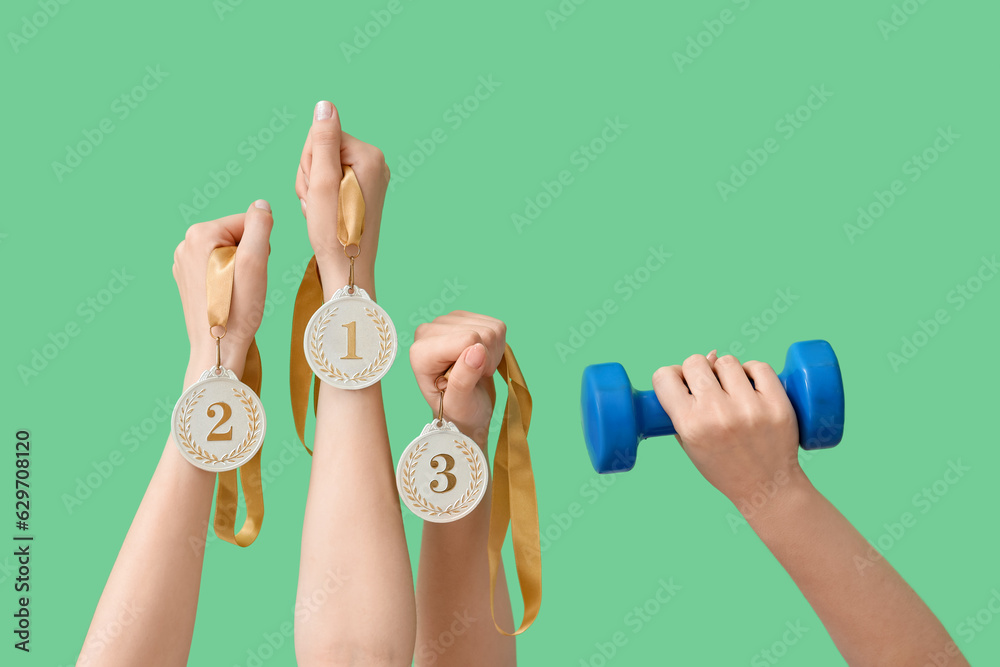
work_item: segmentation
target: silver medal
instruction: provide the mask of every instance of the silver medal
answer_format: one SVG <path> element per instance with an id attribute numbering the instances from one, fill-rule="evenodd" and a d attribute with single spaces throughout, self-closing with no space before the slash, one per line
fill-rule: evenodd
<path id="1" fill-rule="evenodd" d="M 386 311 L 373 301 L 363 289 L 355 287 L 351 293 L 347 286 L 337 291 L 330 300 L 316 311 L 308 324 L 304 341 L 306 359 L 313 372 L 324 382 L 341 389 L 361 389 L 376 383 L 387 373 L 393 362 L 397 349 L 396 329 Z"/>
<path id="2" fill-rule="evenodd" d="M 400 496 L 409 509 L 424 520 L 439 523 L 453 522 L 464 517 L 476 508 L 485 495 L 488 485 L 489 473 L 486 457 L 475 442 L 461 433 L 453 423 L 436 420 L 424 428 L 420 436 L 411 442 L 400 459 L 397 469 L 397 485 Z"/>
<path id="3" fill-rule="evenodd" d="M 259 398 L 250 387 L 239 381 L 232 372 L 224 368 L 211 368 L 203 373 L 200 379 L 185 391 L 175 405 L 171 419 L 171 433 L 174 441 L 184 458 L 197 467 L 212 472 L 222 472 L 236 469 L 251 459 L 261 449 L 266 429 L 266 417 Z"/>

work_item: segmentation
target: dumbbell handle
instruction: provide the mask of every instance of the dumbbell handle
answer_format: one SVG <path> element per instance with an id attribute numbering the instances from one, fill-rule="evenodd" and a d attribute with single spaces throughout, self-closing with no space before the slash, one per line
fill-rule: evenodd
<path id="1" fill-rule="evenodd" d="M 671 420 L 664 410 L 654 390 L 645 391 L 634 391 L 634 400 L 639 439 L 645 439 L 651 437 L 670 435 L 676 435 L 676 430 Z M 798 396 L 793 393 L 788 393 L 789 397 L 797 414 L 799 413 Z M 778 377 L 787 393 L 787 380 L 784 370 Z"/>
<path id="2" fill-rule="evenodd" d="M 676 435 L 676 430 L 670 418 L 666 413 L 653 390 L 635 391 L 633 399 L 635 404 L 636 420 L 640 440 L 651 437 L 671 435 Z"/>

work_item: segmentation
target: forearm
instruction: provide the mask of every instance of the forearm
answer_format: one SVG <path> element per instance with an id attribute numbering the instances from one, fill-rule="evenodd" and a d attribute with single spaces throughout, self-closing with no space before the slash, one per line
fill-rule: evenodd
<path id="1" fill-rule="evenodd" d="M 186 665 L 194 625 L 207 531 L 216 476 L 191 465 L 182 458 L 172 439 L 168 439 L 156 469 L 126 537 L 98 605 L 80 656 L 79 665 L 133 665 L 137 664 Z M 184 387 L 189 387 L 214 360 L 201 367 L 192 361 L 185 378 Z M 232 368 L 238 375 L 242 373 L 242 361 Z"/>
<path id="2" fill-rule="evenodd" d="M 865 567 L 858 568 L 858 558 L 866 558 L 872 547 L 838 510 L 801 475 L 790 482 L 773 498 L 747 518 L 749 524 L 791 576 L 816 612 L 843 656 L 852 665 L 898 665 L 923 664 L 929 654 L 942 652 L 953 642 L 945 629 L 921 599 L 883 557 L 875 561 L 865 560 Z M 952 665 L 967 665 L 963 658 L 957 657 Z"/>
<path id="3" fill-rule="evenodd" d="M 417 587 L 417 641 L 415 655 L 416 665 L 461 666 L 474 664 L 486 667 L 504 667 L 516 664 L 515 638 L 499 634 L 494 624 L 490 605 L 488 543 L 492 488 L 492 481 L 485 497 L 477 508 L 467 516 L 453 523 L 424 522 Z M 496 591 L 497 621 L 503 627 L 512 628 L 513 616 L 502 562 L 498 574 Z M 480 445 L 484 446 L 488 438 L 484 433 Z"/>
<path id="4" fill-rule="evenodd" d="M 393 471 L 380 384 L 360 390 L 340 390 L 323 383 L 319 395 L 311 474 L 303 531 L 296 615 L 296 652 L 301 664 L 410 664 L 415 633 L 413 583 Z M 323 275 L 327 296 L 347 281 L 345 276 L 334 286 L 335 278 Z M 371 277 L 357 282 L 373 296 Z"/>

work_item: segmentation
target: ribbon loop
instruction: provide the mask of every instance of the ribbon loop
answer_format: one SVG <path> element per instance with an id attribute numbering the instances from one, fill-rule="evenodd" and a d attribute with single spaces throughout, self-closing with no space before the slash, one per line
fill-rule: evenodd
<path id="1" fill-rule="evenodd" d="M 500 633 L 509 636 L 516 636 L 527 630 L 537 617 L 541 602 L 541 553 L 536 491 L 527 439 L 532 409 L 531 397 L 511 348 L 508 344 L 497 370 L 507 384 L 508 396 L 494 461 L 493 491 L 488 544 L 491 606 L 494 623 Z M 495 592 L 499 568 L 501 564 L 501 550 L 510 526 L 519 585 L 524 603 L 524 616 L 519 629 L 509 632 L 499 626 L 495 614 Z"/>
<path id="2" fill-rule="evenodd" d="M 361 240 L 364 230 L 365 204 L 362 192 L 356 175 L 352 167 L 344 164 L 343 169 L 344 174 L 340 186 L 337 228 L 338 240 L 346 248 L 354 244 L 360 249 Z"/>
<path id="3" fill-rule="evenodd" d="M 214 529 L 217 536 L 240 547 L 246 547 L 253 543 L 259 533 L 263 519 L 264 510 L 260 469 L 261 449 L 240 468 L 219 474 Z M 207 306 L 209 327 L 227 327 L 231 305 L 235 268 L 236 246 L 214 248 L 209 258 L 207 277 Z M 262 379 L 262 365 L 259 351 L 254 338 L 248 350 L 242 381 L 260 397 Z M 237 476 L 242 486 L 247 510 L 244 524 L 239 533 L 235 535 L 235 524 L 238 501 Z"/>

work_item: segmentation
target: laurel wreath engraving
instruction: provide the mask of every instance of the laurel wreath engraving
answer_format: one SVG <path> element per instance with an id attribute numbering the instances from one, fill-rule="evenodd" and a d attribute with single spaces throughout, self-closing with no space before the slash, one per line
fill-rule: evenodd
<path id="1" fill-rule="evenodd" d="M 233 387 L 234 395 L 244 407 L 249 423 L 248 431 L 242 442 L 235 448 L 222 456 L 218 456 L 205 450 L 198 445 L 191 433 L 191 419 L 194 413 L 194 408 L 205 393 L 205 388 L 189 396 L 181 406 L 178 436 L 180 443 L 189 454 L 197 461 L 210 464 L 222 465 L 240 461 L 253 449 L 253 445 L 258 438 L 261 426 L 261 412 L 256 402 L 251 399 L 244 389 Z"/>
<path id="2" fill-rule="evenodd" d="M 310 352 L 319 369 L 330 379 L 335 382 L 350 383 L 363 383 L 380 374 L 389 362 L 392 351 L 392 336 L 390 326 L 385 319 L 374 310 L 365 307 L 364 312 L 372 321 L 380 336 L 380 348 L 377 356 L 368 366 L 354 374 L 347 374 L 331 364 L 324 351 L 323 344 L 323 336 L 330 322 L 339 308 L 333 308 L 313 327 L 310 338 Z"/>
<path id="3" fill-rule="evenodd" d="M 401 484 L 406 498 L 410 500 L 411 506 L 419 509 L 429 516 L 438 517 L 454 516 L 462 513 L 475 504 L 475 500 L 485 483 L 485 474 L 482 457 L 476 457 L 469 444 L 464 441 L 454 440 L 463 455 L 470 466 L 471 474 L 471 484 L 464 495 L 446 507 L 441 507 L 427 500 L 416 488 L 414 480 L 418 464 L 429 444 L 425 442 L 417 446 L 404 469 Z"/>

